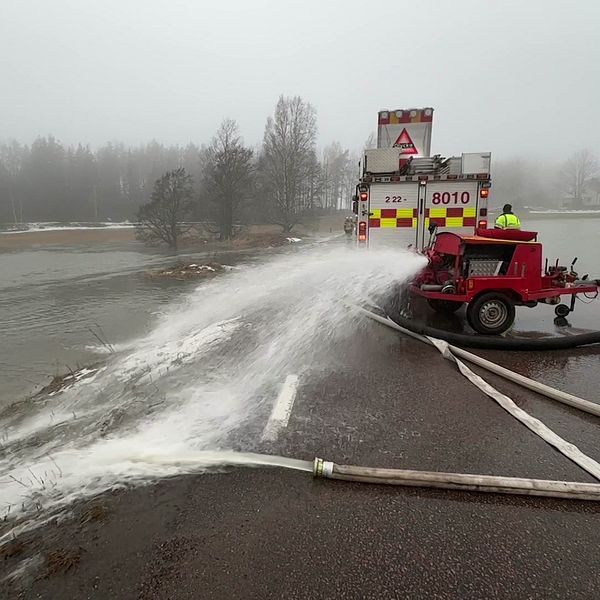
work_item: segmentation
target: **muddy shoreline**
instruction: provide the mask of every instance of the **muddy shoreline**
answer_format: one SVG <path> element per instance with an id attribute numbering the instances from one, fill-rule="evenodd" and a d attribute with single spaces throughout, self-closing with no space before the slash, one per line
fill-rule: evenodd
<path id="1" fill-rule="evenodd" d="M 134 228 L 98 228 L 96 229 L 84 229 L 37 231 L 0 234 L 0 248 L 13 249 L 23 249 L 55 245 L 89 244 L 102 243 L 123 243 L 136 241 Z"/>
<path id="2" fill-rule="evenodd" d="M 149 246 L 137 239 L 133 228 L 99 228 L 95 229 L 83 229 L 36 231 L 18 233 L 0 234 L 0 250 L 21 250 L 34 249 L 55 246 L 66 246 L 109 244 L 134 244 L 142 248 L 153 248 L 176 256 L 177 251 L 171 251 L 164 245 L 158 244 Z M 314 235 L 302 234 L 302 237 L 293 237 L 298 234 L 264 233 L 249 233 L 230 240 L 222 242 L 217 240 L 210 241 L 192 237 L 181 240 L 179 250 L 183 252 L 215 252 L 213 253 L 285 247 L 302 241 L 306 238 L 311 239 Z"/>

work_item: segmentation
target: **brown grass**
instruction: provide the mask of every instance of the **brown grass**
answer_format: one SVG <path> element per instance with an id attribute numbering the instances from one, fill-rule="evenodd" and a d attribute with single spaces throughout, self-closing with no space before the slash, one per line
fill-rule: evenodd
<path id="1" fill-rule="evenodd" d="M 256 234 L 249 236 L 241 236 L 232 240 L 231 245 L 234 248 L 238 249 L 267 247 L 277 247 L 289 245 L 287 237 L 298 237 L 297 234 L 289 234 L 285 235 L 281 234 L 263 233 L 265 234 Z"/>
<path id="2" fill-rule="evenodd" d="M 91 522 L 100 521 L 104 520 L 108 515 L 108 509 L 104 506 L 99 504 L 95 504 L 85 509 L 80 518 L 80 523 L 83 524 Z"/>
<path id="3" fill-rule="evenodd" d="M 43 578 L 48 578 L 54 575 L 63 574 L 75 567 L 79 564 L 81 557 L 81 549 L 74 550 L 60 549 L 56 549 L 46 553 L 46 560 L 45 564 L 46 568 Z"/>
<path id="4" fill-rule="evenodd" d="M 218 263 L 210 262 L 206 263 L 199 260 L 198 262 L 188 263 L 179 262 L 170 268 L 154 271 L 147 271 L 146 276 L 152 279 L 159 279 L 163 278 L 181 280 L 187 280 L 211 278 L 224 271 L 223 266 Z M 211 267 L 209 269 L 202 267 Z"/>
<path id="5" fill-rule="evenodd" d="M 25 547 L 24 543 L 18 539 L 14 539 L 0 547 L 0 558 L 5 559 L 12 558 L 20 555 L 24 551 Z"/>

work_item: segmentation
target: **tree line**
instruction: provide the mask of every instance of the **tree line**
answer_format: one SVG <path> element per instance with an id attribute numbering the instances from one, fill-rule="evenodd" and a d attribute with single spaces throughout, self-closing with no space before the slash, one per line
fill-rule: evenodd
<path id="1" fill-rule="evenodd" d="M 515 158 L 492 162 L 492 203 L 500 207 L 504 203 L 511 203 L 514 207 L 565 208 L 580 209 L 588 207 L 600 208 L 600 164 L 594 153 L 584 148 L 574 153 L 561 163 L 556 163 L 528 158 Z"/>
<path id="2" fill-rule="evenodd" d="M 232 236 L 236 223 L 261 222 L 278 223 L 286 232 L 307 214 L 349 207 L 356 179 L 358 157 L 335 142 L 327 146 L 320 153 L 317 148 L 317 120 L 314 106 L 300 98 L 280 96 L 273 115 L 267 119 L 262 143 L 255 148 L 245 145 L 235 120 L 224 119 L 210 143 L 166 146 L 155 141 L 136 147 L 128 147 L 118 143 L 109 143 L 97 149 L 82 144 L 66 147 L 53 136 L 38 137 L 30 146 L 11 141 L 0 144 L 0 222 L 14 224 L 40 221 L 77 222 L 136 220 L 141 207 L 152 203 L 153 192 L 165 174 L 176 172 L 185 177 L 185 190 L 190 199 L 185 204 L 186 219 L 211 222 L 224 240 Z"/>
<path id="3" fill-rule="evenodd" d="M 317 119 L 314 107 L 301 98 L 280 96 L 272 115 L 266 121 L 262 143 L 253 148 L 245 144 L 234 119 L 224 119 L 209 143 L 166 146 L 156 141 L 134 147 L 112 142 L 96 149 L 82 144 L 66 147 L 53 136 L 38 137 L 30 146 L 11 141 L 0 144 L 0 223 L 23 223 L 39 221 L 73 222 L 138 220 L 142 206 L 147 216 L 157 206 L 155 188 L 167 172 L 185 178 L 186 201 L 177 209 L 189 220 L 207 222 L 222 239 L 230 239 L 237 224 L 256 222 L 278 223 L 287 232 L 307 215 L 349 207 L 358 172 L 358 156 L 334 141 L 319 152 L 317 145 Z M 583 150 L 570 156 L 562 165 L 516 158 L 493 162 L 493 204 L 508 202 L 517 206 L 559 206 L 563 204 L 579 207 L 598 199 L 600 194 L 599 166 L 596 157 L 589 151 Z M 372 134 L 364 147 L 372 147 L 376 144 Z"/>

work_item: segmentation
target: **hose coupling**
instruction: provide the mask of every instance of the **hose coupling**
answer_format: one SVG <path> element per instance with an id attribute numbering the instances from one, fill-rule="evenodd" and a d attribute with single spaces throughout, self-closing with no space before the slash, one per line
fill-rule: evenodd
<path id="1" fill-rule="evenodd" d="M 320 458 L 315 458 L 313 465 L 313 476 L 317 478 L 320 477 L 325 478 L 329 478 L 332 476 L 334 463 L 330 461 L 326 461 Z"/>

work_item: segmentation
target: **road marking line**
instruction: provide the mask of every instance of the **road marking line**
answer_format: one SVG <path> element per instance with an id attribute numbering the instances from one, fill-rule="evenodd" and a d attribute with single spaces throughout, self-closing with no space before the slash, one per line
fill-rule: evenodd
<path id="1" fill-rule="evenodd" d="M 287 426 L 293 407 L 297 391 L 299 380 L 297 375 L 290 374 L 286 378 L 274 405 L 271 414 L 262 434 L 262 441 L 274 441 L 277 437 L 279 430 Z"/>

